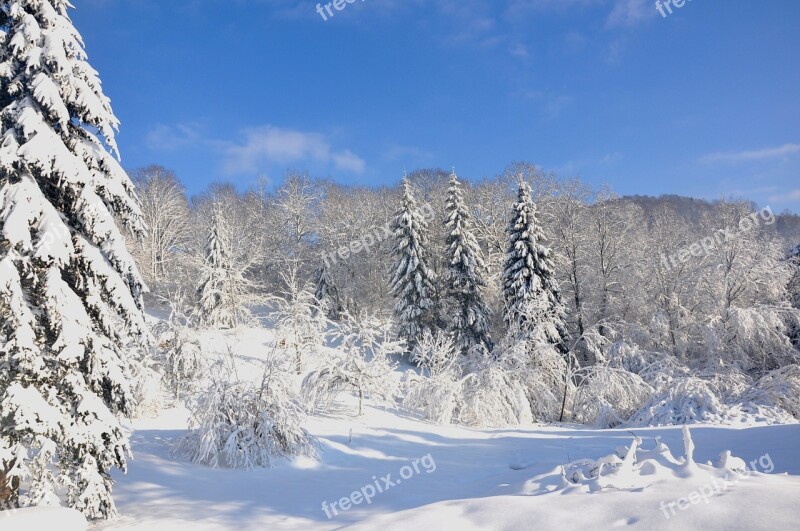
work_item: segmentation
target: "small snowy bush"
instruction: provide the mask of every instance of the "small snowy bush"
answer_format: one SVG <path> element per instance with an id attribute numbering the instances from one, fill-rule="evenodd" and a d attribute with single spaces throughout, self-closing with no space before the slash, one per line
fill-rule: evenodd
<path id="1" fill-rule="evenodd" d="M 205 359 L 198 340 L 190 336 L 189 328 L 176 327 L 172 338 L 165 353 L 165 377 L 174 393 L 176 399 L 180 399 L 181 390 L 191 391 L 202 374 L 206 364 Z"/>
<path id="2" fill-rule="evenodd" d="M 464 378 L 461 391 L 463 403 L 458 418 L 461 423 L 472 426 L 498 426 L 515 425 L 533 422 L 534 418 L 531 411 L 531 406 L 525 389 L 512 373 L 506 370 L 499 364 L 490 364 L 477 372 L 469 374 Z"/>
<path id="3" fill-rule="evenodd" d="M 526 341 L 519 341 L 499 347 L 500 359 L 504 372 L 512 376 L 515 388 L 521 388 L 527 397 L 530 410 L 535 420 L 548 422 L 560 419 L 565 392 L 568 396 L 573 390 L 573 384 L 567 379 L 568 371 L 565 357 L 552 346 L 547 345 L 531 346 Z"/>
<path id="4" fill-rule="evenodd" d="M 647 383 L 654 388 L 659 390 L 664 386 L 670 384 L 673 379 L 687 377 L 692 374 L 691 369 L 682 364 L 674 355 L 664 352 L 656 352 L 640 350 L 638 346 L 625 343 L 615 343 L 610 350 L 608 365 L 613 368 L 619 368 L 638 375 Z"/>
<path id="5" fill-rule="evenodd" d="M 331 323 L 324 312 L 319 311 L 317 306 L 318 302 L 311 290 L 311 285 L 302 285 L 294 272 L 283 276 L 287 287 L 281 296 L 273 296 L 268 299 L 269 303 L 276 309 L 270 314 L 275 323 L 276 338 L 279 347 L 289 351 L 295 360 L 295 367 L 297 374 L 302 374 L 306 360 L 310 356 L 315 358 L 326 339 L 326 330 Z"/>
<path id="6" fill-rule="evenodd" d="M 605 366 L 594 366 L 581 370 L 582 381 L 574 396 L 573 405 L 573 418 L 579 422 L 603 428 L 611 428 L 623 423 L 641 407 L 653 393 L 654 389 L 636 374 L 621 369 L 617 369 Z"/>
<path id="7" fill-rule="evenodd" d="M 433 334 L 426 332 L 414 351 L 413 359 L 420 365 L 422 374 L 418 375 L 412 371 L 407 371 L 403 403 L 405 407 L 419 411 L 424 418 L 439 424 L 450 424 L 457 415 L 463 402 L 462 393 L 461 367 L 457 362 L 455 343 L 451 336 L 441 333 Z"/>
<path id="8" fill-rule="evenodd" d="M 462 394 L 462 382 L 457 371 L 454 367 L 452 370 L 441 372 L 427 376 L 418 375 L 412 371 L 407 371 L 403 404 L 406 408 L 417 411 L 426 419 L 438 424 L 449 424 L 457 420 L 458 411 L 461 409 L 463 401 Z"/>
<path id="9" fill-rule="evenodd" d="M 718 392 L 710 382 L 696 377 L 675 379 L 670 385 L 650 398 L 632 417 L 628 423 L 632 426 L 646 426 L 687 424 L 701 422 L 718 422 L 723 416 L 726 410 L 718 396 Z"/>
<path id="10" fill-rule="evenodd" d="M 415 363 L 425 371 L 431 374 L 444 371 L 455 364 L 457 352 L 456 353 L 455 342 L 452 335 L 438 331 L 434 334 L 427 330 L 423 334 L 421 339 L 415 346 L 412 352 L 411 361 Z"/>
<path id="11" fill-rule="evenodd" d="M 780 369 L 769 372 L 760 379 L 749 389 L 743 395 L 742 400 L 774 406 L 786 411 L 796 419 L 800 420 L 800 365 L 790 365 Z"/>
<path id="12" fill-rule="evenodd" d="M 800 353 L 792 343 L 790 322 L 797 319 L 798 311 L 788 308 L 761 305 L 750 308 L 730 307 L 726 315 L 727 319 L 712 319 L 707 326 L 707 342 L 710 347 L 719 346 L 710 349 L 712 355 L 738 366 L 745 371 L 757 370 L 764 371 L 773 370 L 792 363 L 796 363 L 800 358 Z"/>
<path id="13" fill-rule="evenodd" d="M 268 362 L 260 385 L 245 381 L 218 377 L 212 378 L 210 385 L 194 402 L 192 421 L 194 429 L 177 443 L 176 452 L 190 458 L 193 462 L 206 464 L 212 467 L 245 468 L 269 467 L 275 458 L 316 455 L 316 444 L 314 439 L 301 425 L 303 417 L 302 409 L 293 396 L 285 377 L 285 368 L 274 362 Z"/>
<path id="14" fill-rule="evenodd" d="M 155 417 L 164 406 L 162 394 L 161 375 L 156 369 L 148 365 L 143 361 L 137 361 L 131 364 L 133 380 L 132 391 L 134 403 L 133 413 L 135 417 Z"/>
<path id="15" fill-rule="evenodd" d="M 363 410 L 363 402 L 366 397 L 393 406 L 399 390 L 399 380 L 395 372 L 397 363 L 389 356 L 402 353 L 405 348 L 404 343 L 392 339 L 391 327 L 389 322 L 378 319 L 365 314 L 355 318 L 350 315 L 338 330 L 343 343 L 339 350 L 325 358 L 320 367 L 307 375 L 302 382 L 302 393 L 311 411 L 327 411 L 341 392 L 350 391 L 359 398 L 359 416 Z"/>

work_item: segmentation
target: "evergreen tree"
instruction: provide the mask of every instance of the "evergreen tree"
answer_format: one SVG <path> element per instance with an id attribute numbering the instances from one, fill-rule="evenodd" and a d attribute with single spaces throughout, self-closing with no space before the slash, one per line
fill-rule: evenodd
<path id="1" fill-rule="evenodd" d="M 447 269 L 445 273 L 443 293 L 450 320 L 450 328 L 455 337 L 457 346 L 464 355 L 474 346 L 480 345 L 490 352 L 493 346 L 489 330 L 489 310 L 484 300 L 482 292 L 486 285 L 482 275 L 486 268 L 479 245 L 472 231 L 472 221 L 463 198 L 458 179 L 454 171 L 451 176 L 445 207 L 446 216 L 445 225 L 447 229 L 445 257 Z"/>
<path id="2" fill-rule="evenodd" d="M 238 325 L 239 313 L 245 309 L 239 304 L 239 300 L 244 293 L 245 281 L 242 274 L 235 269 L 231 255 L 231 246 L 225 218 L 215 204 L 205 250 L 205 255 L 201 273 L 201 280 L 198 288 L 199 300 L 199 312 L 201 320 L 208 326 L 215 328 L 232 328 Z"/>
<path id="3" fill-rule="evenodd" d="M 429 267 L 428 240 L 428 227 L 415 199 L 408 179 L 404 177 L 402 204 L 395 217 L 392 227 L 392 231 L 395 241 L 392 253 L 395 261 L 391 271 L 390 288 L 396 300 L 394 311 L 399 324 L 399 336 L 406 341 L 411 353 L 425 331 L 433 332 L 439 327 L 438 304 L 435 272 Z"/>
<path id="4" fill-rule="evenodd" d="M 60 500 L 91 518 L 108 517 L 115 513 L 109 471 L 113 466 L 124 470 L 130 445 L 116 414 L 128 415 L 132 409 L 130 353 L 149 341 L 142 310 L 143 283 L 117 223 L 140 235 L 144 230 L 132 183 L 119 164 L 115 136 L 118 124 L 96 73 L 89 64 L 80 37 L 68 16 L 68 0 L 0 0 L 0 506 L 35 505 Z"/>
<path id="5" fill-rule="evenodd" d="M 503 275 L 504 320 L 510 331 L 520 333 L 525 339 L 556 346 L 564 353 L 566 346 L 565 308 L 561 300 L 550 250 L 543 244 L 544 237 L 536 215 L 536 207 L 532 199 L 530 186 L 522 179 L 519 184 L 518 199 L 513 206 L 512 217 L 508 230 L 508 243 Z"/>
<path id="6" fill-rule="evenodd" d="M 315 296 L 319 309 L 324 312 L 328 318 L 335 321 L 340 319 L 344 310 L 342 302 L 337 289 L 330 278 L 327 266 L 323 263 L 317 271 L 316 275 L 315 290 Z"/>

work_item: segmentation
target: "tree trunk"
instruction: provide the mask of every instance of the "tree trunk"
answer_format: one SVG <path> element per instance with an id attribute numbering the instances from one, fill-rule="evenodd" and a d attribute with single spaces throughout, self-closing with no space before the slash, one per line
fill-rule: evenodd
<path id="1" fill-rule="evenodd" d="M 0 510 L 12 509 L 18 507 L 19 486 L 19 477 L 9 478 L 8 475 L 12 466 L 10 463 L 7 467 L 0 468 Z"/>

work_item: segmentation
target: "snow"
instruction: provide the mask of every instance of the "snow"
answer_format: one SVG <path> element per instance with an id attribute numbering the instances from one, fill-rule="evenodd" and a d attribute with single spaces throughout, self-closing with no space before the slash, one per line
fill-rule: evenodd
<path id="1" fill-rule="evenodd" d="M 357 416 L 357 397 L 343 395 L 329 414 L 310 417 L 304 426 L 318 439 L 319 456 L 277 461 L 272 467 L 249 470 L 214 469 L 173 455 L 172 447 L 186 432 L 189 413 L 183 406 L 165 410 L 156 418 L 135 420 L 131 440 L 134 456 L 126 476 L 114 471 L 114 496 L 120 516 L 116 521 L 95 524 L 95 529 L 276 529 L 335 529 L 350 525 L 355 529 L 530 529 L 534 524 L 537 529 L 610 529 L 627 526 L 642 529 L 795 529 L 798 515 L 796 491 L 800 485 L 800 424 L 772 425 L 738 423 L 734 426 L 692 424 L 694 469 L 683 464 L 687 433 L 679 426 L 603 430 L 568 424 L 527 424 L 513 428 L 485 429 L 433 425 L 407 411 L 378 407 L 367 401 L 363 416 Z M 260 378 L 258 366 L 269 354 L 274 335 L 263 328 L 241 328 L 230 331 L 208 331 L 198 334 L 203 350 L 221 355 L 229 349 L 236 354 L 237 372 L 243 377 Z M 604 460 L 616 464 L 631 453 L 627 474 L 613 476 L 615 489 L 562 488 L 561 467 L 573 462 Z M 388 474 L 395 485 L 370 497 L 369 503 L 353 493 L 371 492 L 368 487 Z M 416 459 L 418 470 L 403 481 L 399 475 L 404 466 L 411 467 Z M 360 501 L 347 509 L 342 511 L 343 497 Z M 738 475 L 743 463 L 754 470 Z M 631 454 L 634 435 L 641 440 Z M 427 455 L 430 467 L 419 466 Z M 332 518 L 327 517 L 322 502 L 326 503 Z M 708 494 L 715 479 L 719 488 Z M 338 514 L 332 515 L 331 506 L 335 501 Z"/>
<path id="2" fill-rule="evenodd" d="M 11 531 L 21 530 L 38 530 L 79 531 L 87 530 L 87 521 L 79 511 L 70 508 L 40 506 L 0 512 L 0 529 Z"/>

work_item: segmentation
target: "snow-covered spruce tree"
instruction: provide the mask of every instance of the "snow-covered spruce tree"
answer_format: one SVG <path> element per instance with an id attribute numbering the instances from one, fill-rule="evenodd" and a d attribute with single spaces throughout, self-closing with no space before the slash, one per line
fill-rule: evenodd
<path id="1" fill-rule="evenodd" d="M 341 318 L 344 308 L 336 286 L 332 282 L 327 266 L 323 263 L 317 271 L 315 277 L 315 296 L 318 308 L 330 319 L 335 321 Z"/>
<path id="2" fill-rule="evenodd" d="M 115 514 L 109 471 L 113 466 L 125 470 L 129 444 L 116 415 L 131 412 L 130 353 L 149 338 L 142 312 L 143 283 L 116 222 L 139 235 L 144 230 L 131 182 L 111 152 L 118 155 L 114 135 L 119 125 L 66 11 L 71 6 L 67 0 L 0 0 L 0 488 L 2 506 L 33 505 L 59 499 L 92 519 Z"/>
<path id="3" fill-rule="evenodd" d="M 394 311 L 398 322 L 398 334 L 406 343 L 409 352 L 413 352 L 414 347 L 425 331 L 435 331 L 439 326 L 437 282 L 436 274 L 429 265 L 430 261 L 428 250 L 428 226 L 414 196 L 409 180 L 404 177 L 402 204 L 395 217 L 392 227 L 394 246 L 392 253 L 395 260 L 391 270 L 390 289 L 396 300 Z"/>
<path id="4" fill-rule="evenodd" d="M 508 328 L 525 336 L 526 341 L 554 345 L 562 352 L 566 351 L 565 309 L 561 299 L 550 250 L 543 245 L 544 237 L 536 215 L 536 207 L 532 199 L 530 187 L 524 180 L 520 180 L 517 200 L 513 207 L 512 218 L 508 228 L 508 243 L 503 275 L 504 320 Z"/>
<path id="5" fill-rule="evenodd" d="M 247 312 L 245 302 L 249 288 L 248 284 L 241 271 L 236 268 L 231 257 L 231 244 L 225 218 L 219 207 L 215 205 L 205 248 L 204 262 L 201 271 L 201 280 L 198 288 L 199 302 L 198 314 L 202 322 L 208 326 L 219 329 L 236 327 Z"/>
<path id="6" fill-rule="evenodd" d="M 490 352 L 493 346 L 489 329 L 489 319 L 490 313 L 482 292 L 486 285 L 483 275 L 486 268 L 480 247 L 472 231 L 472 221 L 467 208 L 456 173 L 452 172 L 450 179 L 445 208 L 445 224 L 447 231 L 445 256 L 446 270 L 443 281 L 443 297 L 449 320 L 449 327 L 455 338 L 456 344 L 462 354 L 466 354 L 477 345 L 482 345 Z"/>

